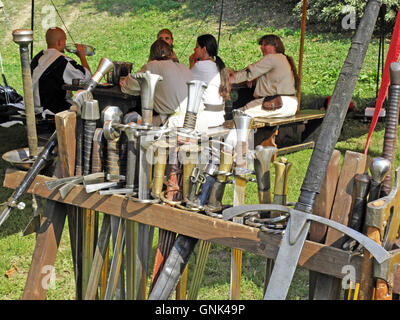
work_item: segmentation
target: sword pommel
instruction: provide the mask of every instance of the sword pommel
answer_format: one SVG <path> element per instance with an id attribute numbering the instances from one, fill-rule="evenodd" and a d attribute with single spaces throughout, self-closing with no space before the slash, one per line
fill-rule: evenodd
<path id="1" fill-rule="evenodd" d="M 152 123 L 152 116 L 154 105 L 154 100 L 155 90 L 158 83 L 163 80 L 162 76 L 155 74 L 150 73 L 150 70 L 143 73 L 137 73 L 132 77 L 138 81 L 141 89 L 141 101 L 143 122 L 146 126 Z"/>
<path id="2" fill-rule="evenodd" d="M 398 62 L 394 62 L 390 64 L 390 77 L 391 85 L 400 85 L 400 63 Z"/>
<path id="3" fill-rule="evenodd" d="M 373 182 L 380 184 L 382 182 L 389 171 L 391 167 L 391 164 L 389 160 L 381 157 L 377 157 L 372 159 L 370 169 L 372 181 Z"/>

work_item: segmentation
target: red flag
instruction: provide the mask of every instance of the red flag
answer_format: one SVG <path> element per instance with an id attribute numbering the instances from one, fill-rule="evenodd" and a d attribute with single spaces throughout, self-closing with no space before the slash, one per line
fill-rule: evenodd
<path id="1" fill-rule="evenodd" d="M 377 99 L 373 116 L 365 148 L 364 154 L 367 154 L 368 149 L 370 142 L 371 137 L 374 130 L 376 126 L 380 112 L 388 90 L 390 79 L 389 69 L 392 62 L 397 62 L 400 55 L 400 12 L 398 11 L 392 37 L 387 55 L 380 88 Z"/>

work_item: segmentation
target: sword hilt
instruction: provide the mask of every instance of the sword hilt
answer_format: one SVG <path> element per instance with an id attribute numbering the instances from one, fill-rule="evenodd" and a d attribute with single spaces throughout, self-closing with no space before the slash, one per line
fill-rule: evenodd
<path id="1" fill-rule="evenodd" d="M 227 175 L 220 174 L 217 175 L 215 183 L 211 189 L 207 206 L 209 210 L 214 211 L 218 211 L 222 210 L 222 200 L 224 193 L 227 179 L 228 179 Z M 233 163 L 233 156 L 230 152 L 221 150 L 221 155 L 219 169 L 220 172 L 231 172 Z"/>
<path id="2" fill-rule="evenodd" d="M 91 155 L 92 151 L 93 139 L 96 128 L 96 121 L 94 121 L 86 120 L 84 124 L 83 146 L 83 175 L 88 175 L 91 171 Z"/>
<path id="3" fill-rule="evenodd" d="M 158 143 L 156 146 L 157 148 L 155 152 L 156 162 L 154 166 L 154 173 L 153 180 L 152 193 L 154 197 L 159 197 L 161 192 L 162 192 L 164 180 L 165 172 L 168 156 L 168 145 L 167 143 L 163 144 Z"/>
<path id="4" fill-rule="evenodd" d="M 270 190 L 271 186 L 270 179 L 270 163 L 273 156 L 276 152 L 277 148 L 270 146 L 266 147 L 258 145 L 255 150 L 255 156 L 254 165 L 257 183 L 258 188 L 259 200 L 260 203 L 271 203 L 271 194 Z"/>
<path id="5" fill-rule="evenodd" d="M 103 156 L 103 129 L 101 128 L 97 128 L 94 133 L 93 139 L 92 152 L 92 173 L 102 172 L 103 170 L 103 160 L 102 162 Z"/>
<path id="6" fill-rule="evenodd" d="M 369 192 L 370 182 L 370 176 L 365 173 L 363 174 L 357 174 L 354 179 L 355 179 L 355 185 L 356 195 L 351 215 L 350 220 L 348 224 L 349 227 L 357 231 L 361 231 L 363 224 L 364 226 L 364 221 L 366 212 L 367 198 Z M 353 239 L 347 239 L 341 247 L 345 250 L 350 250 L 354 247 L 356 243 Z"/>
<path id="7" fill-rule="evenodd" d="M 372 159 L 370 169 L 371 175 L 370 194 L 369 192 L 368 202 L 374 201 L 380 197 L 380 192 L 382 184 L 382 182 L 387 174 L 390 170 L 391 164 L 389 160 L 381 157 L 377 157 Z"/>
<path id="8" fill-rule="evenodd" d="M 275 178 L 274 199 L 274 203 L 277 204 L 286 205 L 286 200 L 288 184 L 288 179 L 290 170 L 292 167 L 292 163 L 285 158 L 281 156 L 280 160 L 273 163 L 275 167 Z"/>

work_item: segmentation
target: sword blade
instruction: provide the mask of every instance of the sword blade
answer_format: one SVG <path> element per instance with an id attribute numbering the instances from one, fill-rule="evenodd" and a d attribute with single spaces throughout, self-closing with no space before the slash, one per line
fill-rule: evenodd
<path id="1" fill-rule="evenodd" d="M 306 217 L 299 223 L 304 223 L 304 226 L 295 243 L 291 244 L 289 232 L 286 232 L 283 237 L 279 250 L 277 259 L 275 261 L 274 267 L 264 296 L 264 300 L 285 300 L 295 271 L 297 267 L 297 263 L 293 263 L 293 261 L 298 261 L 310 227 L 310 221 L 306 221 Z M 290 223 L 294 222 L 290 218 L 287 228 L 290 228 Z"/>

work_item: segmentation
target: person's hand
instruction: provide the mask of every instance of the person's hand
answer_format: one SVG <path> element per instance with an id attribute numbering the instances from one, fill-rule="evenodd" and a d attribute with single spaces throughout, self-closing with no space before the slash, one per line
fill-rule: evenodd
<path id="1" fill-rule="evenodd" d="M 234 72 L 233 70 L 229 70 L 228 68 L 227 72 L 228 71 L 229 78 L 229 82 L 230 84 L 234 84 L 235 83 Z"/>
<path id="2" fill-rule="evenodd" d="M 81 58 L 83 56 L 85 56 L 85 49 L 84 45 L 80 44 L 75 43 L 77 44 L 75 44 L 77 50 L 76 55 Z"/>
<path id="3" fill-rule="evenodd" d="M 197 61 L 197 57 L 196 59 L 195 54 L 194 52 L 189 58 L 189 63 L 191 69 Z"/>

